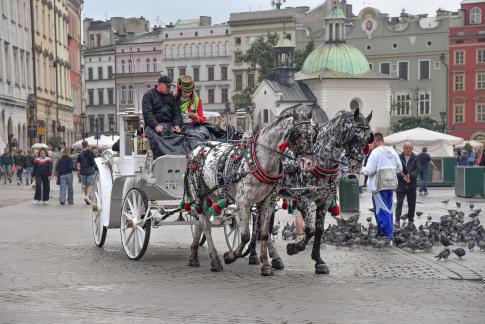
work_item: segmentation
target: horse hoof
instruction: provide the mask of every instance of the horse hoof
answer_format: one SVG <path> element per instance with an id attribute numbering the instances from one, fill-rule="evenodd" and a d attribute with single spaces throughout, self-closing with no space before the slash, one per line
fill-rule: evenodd
<path id="1" fill-rule="evenodd" d="M 290 243 L 288 244 L 287 245 L 287 254 L 290 255 L 294 255 L 298 253 L 299 252 L 297 248 L 295 243 Z"/>
<path id="2" fill-rule="evenodd" d="M 272 269 L 269 265 L 263 265 L 261 269 L 261 275 L 264 276 L 273 276 L 274 274 L 273 270 Z"/>
<path id="3" fill-rule="evenodd" d="M 191 258 L 189 261 L 189 266 L 192 267 L 200 267 L 200 265 L 199 258 Z"/>
<path id="4" fill-rule="evenodd" d="M 284 264 L 281 258 L 275 258 L 277 259 L 272 259 L 272 268 L 280 270 L 284 269 Z"/>
<path id="5" fill-rule="evenodd" d="M 318 274 L 329 274 L 329 270 L 326 264 L 317 264 L 319 265 L 315 265 L 315 273 Z"/>
<path id="6" fill-rule="evenodd" d="M 258 256 L 257 254 L 255 255 L 250 255 L 249 258 L 249 265 L 259 265 L 260 263 L 260 261 Z"/>
<path id="7" fill-rule="evenodd" d="M 223 269 L 223 267 L 219 259 L 220 258 L 216 258 L 211 261 L 211 271 L 214 272 L 221 272 Z"/>
<path id="8" fill-rule="evenodd" d="M 231 251 L 227 251 L 229 252 L 224 253 L 224 260 L 225 264 L 230 264 L 234 262 L 235 261 L 235 257 L 233 252 Z"/>

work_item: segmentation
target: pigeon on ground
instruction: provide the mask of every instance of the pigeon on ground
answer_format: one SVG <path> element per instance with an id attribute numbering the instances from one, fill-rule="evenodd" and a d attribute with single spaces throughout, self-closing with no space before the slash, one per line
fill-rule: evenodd
<path id="1" fill-rule="evenodd" d="M 439 260 L 443 259 L 445 260 L 449 257 L 450 253 L 450 250 L 447 248 L 446 248 L 437 255 L 434 257 L 437 258 Z"/>
<path id="2" fill-rule="evenodd" d="M 474 248 L 476 243 L 474 239 L 469 239 L 467 242 L 468 249 L 471 251 L 473 251 Z"/>
<path id="3" fill-rule="evenodd" d="M 474 208 L 474 204 L 472 203 L 470 203 L 469 206 L 472 211 Z"/>
<path id="4" fill-rule="evenodd" d="M 382 240 L 381 240 L 377 241 L 377 242 L 375 247 L 379 250 L 381 250 L 386 244 L 386 242 Z"/>
<path id="5" fill-rule="evenodd" d="M 457 201 L 456 204 L 457 208 L 461 208 L 461 204 L 462 206 L 461 202 Z"/>
<path id="6" fill-rule="evenodd" d="M 446 199 L 446 200 L 441 201 L 441 203 L 448 204 L 450 199 Z"/>
<path id="7" fill-rule="evenodd" d="M 480 249 L 480 251 L 485 251 L 485 241 L 481 240 L 477 243 L 477 244 Z"/>
<path id="8" fill-rule="evenodd" d="M 466 255 L 466 253 L 465 249 L 461 248 L 457 248 L 452 251 L 455 255 L 459 257 L 460 261 L 462 257 Z"/>
<path id="9" fill-rule="evenodd" d="M 372 221 L 372 217 L 370 216 L 368 217 L 366 218 L 368 219 L 366 219 L 368 223 L 371 223 Z"/>
<path id="10" fill-rule="evenodd" d="M 369 211 L 373 213 L 375 212 L 374 208 L 369 208 Z"/>
<path id="11" fill-rule="evenodd" d="M 440 241 L 443 246 L 447 248 L 448 246 L 452 245 L 451 241 L 445 236 L 443 235 L 440 236 Z"/>
<path id="12" fill-rule="evenodd" d="M 417 211 L 416 214 L 418 218 L 422 216 L 423 214 L 423 212 L 419 211 Z"/>

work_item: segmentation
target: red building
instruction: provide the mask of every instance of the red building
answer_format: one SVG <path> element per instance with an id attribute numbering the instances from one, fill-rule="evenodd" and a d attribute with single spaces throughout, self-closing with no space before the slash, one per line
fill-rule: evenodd
<path id="1" fill-rule="evenodd" d="M 71 89 L 73 108 L 73 119 L 74 131 L 72 134 L 68 134 L 70 138 L 66 139 L 68 143 L 72 143 L 81 138 L 80 121 L 80 115 L 82 111 L 82 92 L 81 65 L 81 11 L 84 0 L 67 0 L 69 20 L 68 29 L 68 40 L 69 62 L 71 64 L 70 77 Z"/>
<path id="2" fill-rule="evenodd" d="M 449 94 L 448 123 L 448 133 L 455 136 L 485 142 L 485 1 L 463 0 L 461 6 L 464 17 L 462 26 L 450 28 L 450 33 Z"/>

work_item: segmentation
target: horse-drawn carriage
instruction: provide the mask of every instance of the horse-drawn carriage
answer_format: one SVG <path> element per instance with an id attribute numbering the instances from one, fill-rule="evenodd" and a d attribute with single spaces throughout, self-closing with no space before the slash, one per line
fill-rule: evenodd
<path id="1" fill-rule="evenodd" d="M 122 246 L 127 256 L 133 260 L 139 260 L 144 254 L 148 245 L 152 228 L 173 225 L 182 225 L 191 226 L 192 232 L 198 220 L 194 212 L 188 212 L 178 207 L 184 195 L 183 177 L 186 169 L 186 157 L 178 155 L 167 155 L 154 159 L 150 151 L 141 149 L 145 144 L 142 137 L 137 134 L 140 124 L 140 115 L 135 113 L 121 113 L 120 118 L 120 151 L 116 153 L 110 150 L 106 150 L 103 155 L 95 160 L 98 170 L 96 181 L 93 192 L 92 217 L 92 225 L 95 244 L 100 248 L 104 245 L 108 229 L 120 229 Z M 239 228 L 234 213 L 234 206 L 229 206 L 220 216 L 212 218 L 212 226 L 224 228 L 227 245 L 231 249 L 239 243 Z"/>

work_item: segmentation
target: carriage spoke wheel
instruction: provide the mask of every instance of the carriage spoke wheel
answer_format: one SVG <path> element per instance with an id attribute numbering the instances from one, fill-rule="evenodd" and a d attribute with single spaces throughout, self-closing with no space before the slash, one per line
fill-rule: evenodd
<path id="1" fill-rule="evenodd" d="M 101 184 L 100 180 L 99 175 L 97 175 L 95 184 L 93 192 L 92 213 L 92 225 L 94 241 L 96 246 L 101 247 L 104 245 L 106 239 L 107 233 L 107 228 L 103 224 L 103 220 L 101 215 L 103 208 L 101 196 Z"/>
<path id="2" fill-rule="evenodd" d="M 120 232 L 121 230 L 121 239 L 123 248 L 127 256 L 132 260 L 139 260 L 145 253 L 148 245 L 151 231 L 151 219 L 146 219 L 148 215 L 147 214 L 148 200 L 146 194 L 142 191 L 136 188 L 132 188 L 127 194 L 124 199 L 122 204 L 121 223 Z"/>
<path id="3" fill-rule="evenodd" d="M 239 218 L 237 214 L 233 214 L 231 218 L 232 218 L 230 222 L 226 222 L 224 225 L 224 231 L 226 242 L 227 245 L 230 250 L 230 251 L 234 251 L 239 245 L 241 241 L 240 234 L 240 223 Z"/>
<path id="4" fill-rule="evenodd" d="M 189 214 L 189 221 L 197 221 L 198 219 L 195 215 L 196 213 L 193 209 Z M 199 246 L 203 246 L 206 241 L 206 238 L 204 234 L 202 232 L 201 238 L 199 244 Z M 196 225 L 192 224 L 190 226 L 191 228 L 191 232 L 194 239 L 195 226 Z"/>

